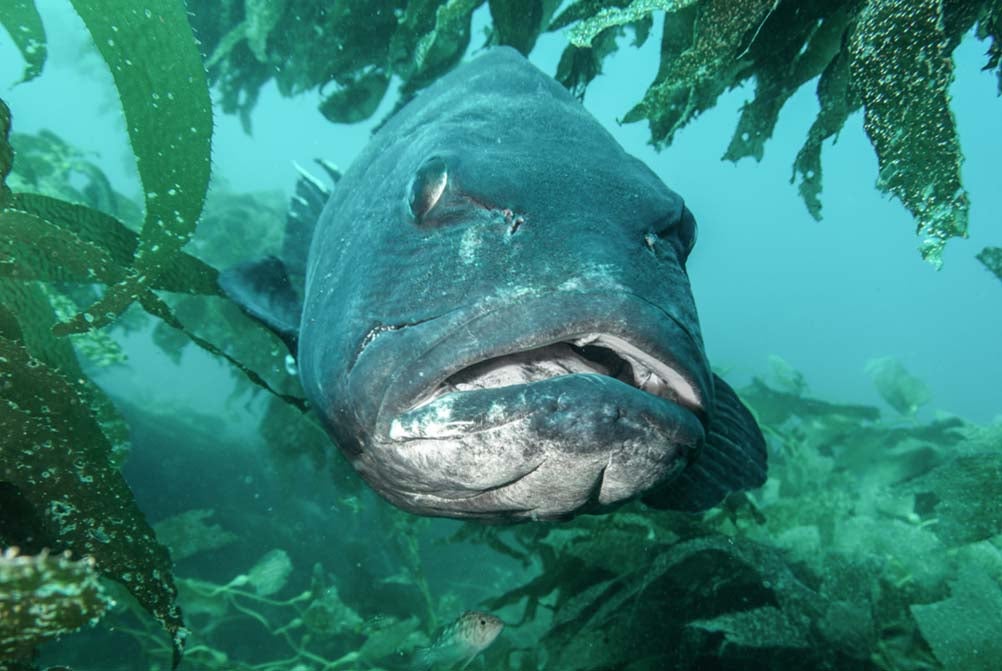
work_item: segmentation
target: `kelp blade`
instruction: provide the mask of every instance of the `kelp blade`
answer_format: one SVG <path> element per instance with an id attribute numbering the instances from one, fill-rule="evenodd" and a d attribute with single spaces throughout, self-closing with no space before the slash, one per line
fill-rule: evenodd
<path id="1" fill-rule="evenodd" d="M 187 633 L 176 603 L 176 590 L 172 578 L 172 564 L 165 548 L 158 543 L 120 472 L 112 465 L 112 448 L 92 409 L 93 397 L 83 382 L 74 382 L 29 353 L 21 341 L 14 338 L 9 325 L 17 320 L 3 307 L 4 337 L 0 337 L 0 357 L 5 362 L 0 377 L 0 431 L 6 438 L 0 480 L 11 484 L 44 519 L 44 536 L 60 549 L 68 549 L 78 556 L 92 556 L 101 572 L 123 583 L 143 607 L 160 620 L 171 636 L 176 656 L 180 654 Z"/>
<path id="2" fill-rule="evenodd" d="M 144 194 L 146 214 L 133 269 L 124 281 L 108 289 L 104 297 L 88 311 L 92 318 L 86 319 L 83 313 L 59 328 L 60 333 L 82 332 L 109 323 L 127 308 L 169 265 L 193 233 L 204 202 L 210 171 L 211 107 L 204 67 L 182 3 L 171 0 L 70 0 L 92 35 L 94 43 L 111 70 L 119 95 Z"/>
<path id="3" fill-rule="evenodd" d="M 46 36 L 42 22 L 33 0 L 5 0 L 0 5 L 0 25 L 5 28 L 26 62 L 22 83 L 32 80 L 42 72 L 47 56 Z"/>

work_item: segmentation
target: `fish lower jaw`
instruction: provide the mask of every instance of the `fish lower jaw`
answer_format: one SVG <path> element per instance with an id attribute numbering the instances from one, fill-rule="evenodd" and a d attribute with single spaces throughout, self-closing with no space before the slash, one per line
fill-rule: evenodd
<path id="1" fill-rule="evenodd" d="M 417 410 L 449 394 L 470 392 L 529 384 L 567 375 L 594 374 L 611 377 L 649 394 L 670 401 L 698 414 L 703 408 L 695 387 L 679 369 L 657 359 L 619 337 L 602 334 L 586 334 L 532 349 L 492 357 L 469 365 L 453 373 L 412 405 L 408 410 Z"/>

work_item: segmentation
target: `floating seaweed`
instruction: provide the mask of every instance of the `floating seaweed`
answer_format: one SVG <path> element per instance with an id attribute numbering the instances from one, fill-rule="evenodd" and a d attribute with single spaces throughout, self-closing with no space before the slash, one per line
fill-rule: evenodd
<path id="1" fill-rule="evenodd" d="M 0 665 L 8 660 L 29 660 L 35 647 L 44 641 L 72 632 L 82 627 L 95 624 L 113 603 L 99 582 L 94 560 L 89 558 L 73 561 L 68 555 L 54 556 L 44 552 L 34 556 L 20 554 L 15 547 L 0 553 Z"/>
<path id="2" fill-rule="evenodd" d="M 648 121 L 654 146 L 670 146 L 676 133 L 717 102 L 722 93 L 754 79 L 755 95 L 744 107 L 724 158 L 735 161 L 745 157 L 761 158 L 786 100 L 815 78 L 821 109 L 794 163 L 793 177 L 812 216 L 821 218 L 822 142 L 837 135 L 852 112 L 864 110 L 864 126 L 880 162 L 878 188 L 898 198 L 915 218 L 922 256 L 938 268 L 947 239 L 967 236 L 968 200 L 960 178 L 961 153 L 947 89 L 954 73 L 952 54 L 961 37 L 975 28 L 980 39 L 990 41 L 986 68 L 998 70 L 1002 87 L 1002 5 L 996 0 L 959 1 L 835 0 L 576 0 L 556 14 L 559 3 L 548 0 L 493 0 L 487 3 L 491 21 L 486 44 L 507 44 L 529 54 L 541 33 L 568 29 L 569 43 L 557 67 L 556 78 L 580 97 L 601 70 L 604 59 L 619 49 L 617 39 L 630 29 L 637 48 L 646 42 L 656 13 L 664 13 L 659 72 L 641 101 L 624 114 L 625 122 Z M 223 111 L 239 114 L 247 128 L 261 87 L 273 79 L 284 96 L 318 88 L 324 96 L 319 109 L 334 122 L 353 122 L 372 116 L 389 90 L 391 78 L 400 77 L 405 99 L 457 64 L 469 45 L 471 18 L 485 0 L 388 0 L 374 5 L 356 0 L 331 6 L 311 0 L 279 2 L 192 2 L 192 20 L 204 48 L 211 79 L 221 92 Z"/>
<path id="3" fill-rule="evenodd" d="M 909 373 L 899 361 L 890 357 L 882 357 L 869 360 L 865 368 L 881 396 L 891 407 L 904 416 L 914 416 L 920 408 L 931 400 L 931 393 L 927 386 L 919 379 Z"/>

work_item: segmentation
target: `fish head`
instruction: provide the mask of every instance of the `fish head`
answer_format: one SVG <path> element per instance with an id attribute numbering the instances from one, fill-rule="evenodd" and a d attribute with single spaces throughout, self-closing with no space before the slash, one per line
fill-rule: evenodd
<path id="1" fill-rule="evenodd" d="M 449 632 L 465 648 L 475 654 L 479 653 L 491 645 L 504 629 L 504 622 L 496 616 L 480 611 L 465 611 L 457 620 Z"/>
<path id="2" fill-rule="evenodd" d="M 696 223 L 681 199 L 641 162 L 627 153 L 562 87 L 509 49 L 496 49 L 435 83 L 385 125 L 343 178 L 321 218 L 312 244 L 299 346 L 299 367 L 306 390 L 335 440 L 369 484 L 396 505 L 421 514 L 492 519 L 549 519 L 605 509 L 668 482 L 680 472 L 703 442 L 714 392 L 685 265 L 695 240 Z"/>

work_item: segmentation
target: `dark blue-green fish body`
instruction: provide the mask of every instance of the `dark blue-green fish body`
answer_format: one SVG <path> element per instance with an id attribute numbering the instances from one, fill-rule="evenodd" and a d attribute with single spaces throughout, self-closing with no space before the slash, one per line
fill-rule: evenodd
<path id="1" fill-rule="evenodd" d="M 765 448 L 759 428 L 731 389 L 711 373 L 684 264 L 695 240 L 695 220 L 680 198 L 640 161 L 628 155 L 568 92 L 509 48 L 497 48 L 448 74 L 408 103 L 377 134 L 340 181 L 317 221 L 305 270 L 305 301 L 299 307 L 277 260 L 247 264 L 223 275 L 224 290 L 294 344 L 304 391 L 336 444 L 375 490 L 400 507 L 422 514 L 503 520 L 556 518 L 601 510 L 638 496 L 655 506 L 697 511 L 716 505 L 727 493 L 760 485 L 765 479 Z"/>

